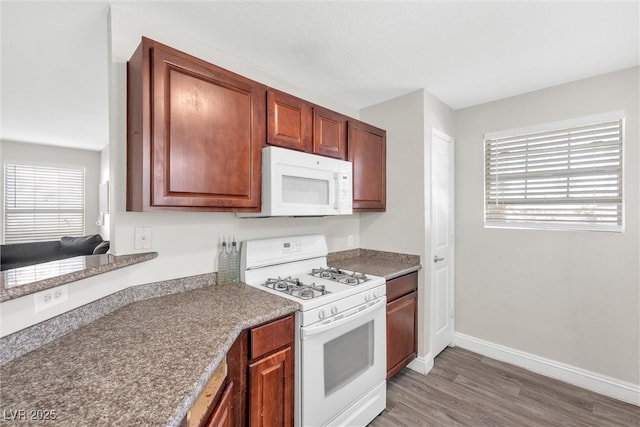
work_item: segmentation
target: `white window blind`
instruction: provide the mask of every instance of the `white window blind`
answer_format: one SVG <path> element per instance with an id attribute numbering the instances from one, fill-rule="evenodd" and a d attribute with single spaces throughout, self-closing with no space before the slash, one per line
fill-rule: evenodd
<path id="1" fill-rule="evenodd" d="M 622 147 L 623 119 L 505 137 L 485 138 L 485 226 L 622 231 L 622 184 Z"/>
<path id="2" fill-rule="evenodd" d="M 10 243 L 55 240 L 63 236 L 84 236 L 84 168 L 56 167 L 22 164 L 7 164 L 4 171 L 4 243 Z"/>

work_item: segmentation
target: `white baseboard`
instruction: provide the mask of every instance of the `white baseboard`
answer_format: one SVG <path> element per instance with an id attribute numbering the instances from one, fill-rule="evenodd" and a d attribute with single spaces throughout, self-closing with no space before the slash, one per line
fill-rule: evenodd
<path id="1" fill-rule="evenodd" d="M 455 344 L 460 347 L 491 358 L 518 366 L 531 371 L 593 391 L 616 399 L 640 406 L 640 385 L 627 382 L 556 361 L 486 341 L 460 333 L 455 333 Z"/>
<path id="2" fill-rule="evenodd" d="M 413 361 L 408 364 L 408 367 L 413 370 L 424 375 L 425 375 L 433 368 L 434 364 L 434 359 L 430 353 L 426 354 L 428 355 L 422 356 L 417 356 Z"/>

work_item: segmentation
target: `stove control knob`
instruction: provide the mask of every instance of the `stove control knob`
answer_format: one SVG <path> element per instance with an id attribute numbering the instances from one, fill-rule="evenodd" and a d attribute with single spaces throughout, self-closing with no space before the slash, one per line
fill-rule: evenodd
<path id="1" fill-rule="evenodd" d="M 321 320 L 325 318 L 326 316 L 325 311 L 321 309 L 318 313 L 318 318 Z"/>
<path id="2" fill-rule="evenodd" d="M 369 294 L 365 294 L 365 301 L 367 302 L 371 300 L 371 295 Z"/>
<path id="3" fill-rule="evenodd" d="M 374 298 L 378 298 L 379 296 L 377 291 L 374 291 L 373 296 Z"/>
<path id="4" fill-rule="evenodd" d="M 336 315 L 338 312 L 338 308 L 336 306 L 332 306 L 331 309 L 331 311 L 332 315 Z"/>

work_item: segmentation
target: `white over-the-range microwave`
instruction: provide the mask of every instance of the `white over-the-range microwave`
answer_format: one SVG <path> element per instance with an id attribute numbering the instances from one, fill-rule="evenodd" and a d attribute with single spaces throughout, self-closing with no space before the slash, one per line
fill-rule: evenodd
<path id="1" fill-rule="evenodd" d="M 298 216 L 314 216 L 345 215 L 352 214 L 352 162 L 276 147 L 264 147 L 262 151 L 262 210 L 258 213 L 237 213 L 241 217 Z"/>

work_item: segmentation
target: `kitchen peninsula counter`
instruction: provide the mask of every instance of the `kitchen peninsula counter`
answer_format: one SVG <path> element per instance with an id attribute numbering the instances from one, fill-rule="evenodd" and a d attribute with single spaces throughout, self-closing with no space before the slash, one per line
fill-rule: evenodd
<path id="1" fill-rule="evenodd" d="M 416 255 L 365 249 L 356 249 L 330 253 L 328 257 L 328 266 L 361 272 L 368 274 L 385 277 L 387 281 L 397 277 L 402 276 L 420 270 L 422 267 L 420 263 L 420 257 Z"/>
<path id="2" fill-rule="evenodd" d="M 0 271 L 0 302 L 17 298 L 76 281 L 157 258 L 158 254 L 154 252 L 148 252 L 139 254 L 121 255 L 117 256 L 109 254 L 79 256 L 16 268 L 8 270 Z"/>
<path id="3" fill-rule="evenodd" d="M 131 303 L 52 342 L 0 366 L 1 389 L 0 399 L 4 422 L 25 414 L 26 420 L 18 422 L 19 425 L 40 424 L 42 419 L 31 420 L 31 416 L 55 413 L 54 425 L 84 425 L 101 426 L 124 425 L 178 425 L 242 330 L 294 312 L 299 308 L 297 303 L 242 284 L 215 285 Z"/>

